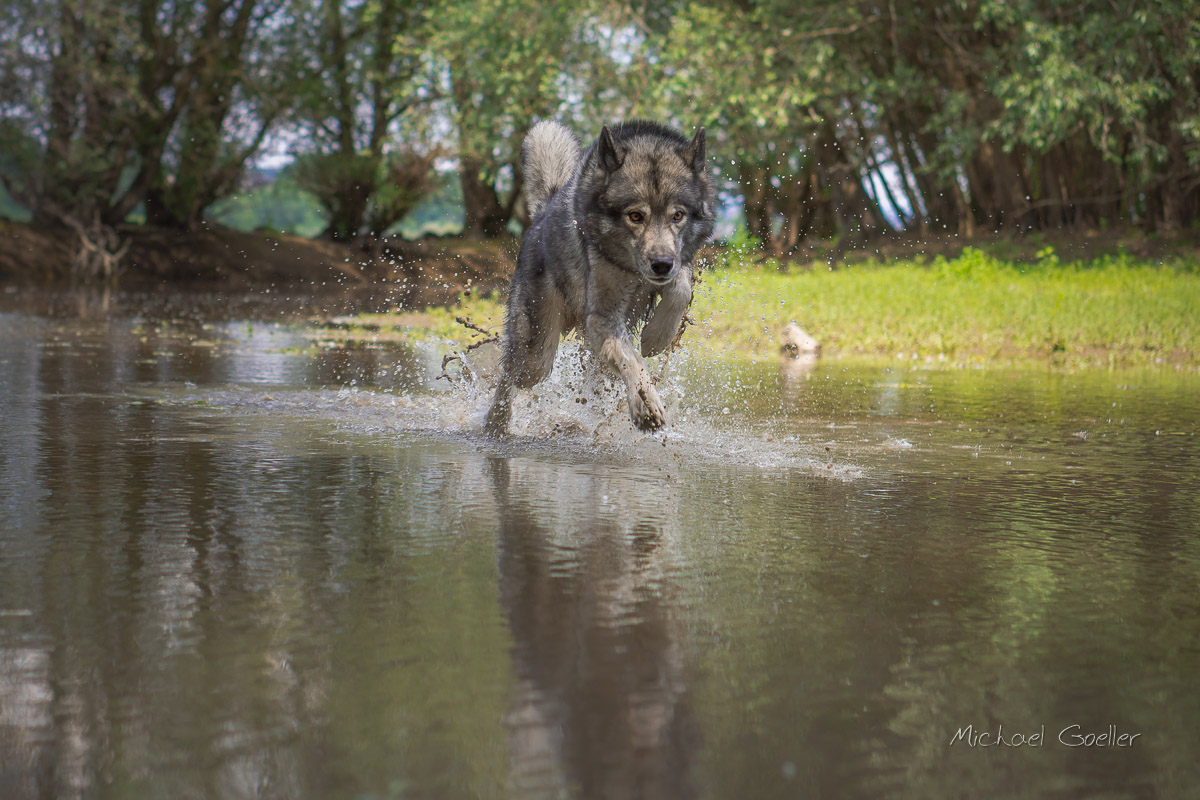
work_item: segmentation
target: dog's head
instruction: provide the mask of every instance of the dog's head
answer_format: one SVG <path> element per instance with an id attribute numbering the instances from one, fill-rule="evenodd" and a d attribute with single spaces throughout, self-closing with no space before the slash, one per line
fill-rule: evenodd
<path id="1" fill-rule="evenodd" d="M 652 123 L 634 122 L 604 128 L 587 156 L 582 196 L 587 202 L 586 214 L 590 239 L 612 263 L 639 274 L 651 284 L 664 285 L 674 280 L 684 266 L 691 263 L 697 250 L 713 233 L 715 199 L 707 169 L 705 130 L 701 127 L 690 141 L 676 130 Z"/>

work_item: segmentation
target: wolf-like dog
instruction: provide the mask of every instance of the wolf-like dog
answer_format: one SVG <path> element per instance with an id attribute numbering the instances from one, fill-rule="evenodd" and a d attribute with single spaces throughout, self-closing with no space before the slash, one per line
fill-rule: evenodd
<path id="1" fill-rule="evenodd" d="M 666 411 L 641 358 L 665 351 L 676 338 L 692 298 L 695 254 L 713 233 L 716 201 L 707 166 L 705 129 L 700 128 L 692 139 L 671 128 L 644 120 L 604 126 L 598 138 L 584 151 L 569 130 L 555 121 L 541 121 L 528 132 L 522 147 L 526 200 L 532 222 L 525 235 L 508 298 L 501 375 L 485 425 L 488 433 L 506 433 L 515 389 L 532 387 L 550 375 L 561 336 L 579 328 L 590 350 L 625 382 L 633 425 L 644 430 L 656 430 L 666 425 Z M 640 356 L 632 338 L 641 325 Z"/>

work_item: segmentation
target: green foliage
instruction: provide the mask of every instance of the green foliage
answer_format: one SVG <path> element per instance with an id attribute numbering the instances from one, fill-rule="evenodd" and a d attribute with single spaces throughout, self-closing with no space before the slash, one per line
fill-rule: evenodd
<path id="1" fill-rule="evenodd" d="M 1185 115 L 1196 110 L 1194 70 L 1200 65 L 1200 47 L 1193 36 L 1176 37 L 1176 29 L 1199 31 L 1193 4 L 1166 3 L 1131 14 L 1112 14 L 1110 7 L 1091 3 L 1087 14 L 1064 15 L 1043 4 L 1027 2 L 1012 4 L 1002 10 L 992 5 L 981 16 L 981 21 L 1000 20 L 1013 32 L 1010 45 L 1004 48 L 1007 70 L 997 75 L 991 89 L 1004 108 L 992 125 L 1009 148 L 1024 143 L 1042 152 L 1070 138 L 1077 130 L 1110 161 L 1136 163 L 1161 161 L 1166 155 L 1168 144 L 1159 137 L 1169 131 L 1155 131 L 1153 115 L 1176 102 Z"/>
<path id="2" fill-rule="evenodd" d="M 41 148 L 35 138 L 16 121 L 0 119 L 0 216 L 25 221 L 32 215 L 26 205 L 31 202 L 36 192 L 35 185 L 37 166 L 41 158 Z"/>
<path id="3" fill-rule="evenodd" d="M 297 235 L 306 238 L 313 238 L 321 234 L 328 225 L 327 213 L 317 198 L 287 177 L 282 177 L 262 186 L 223 198 L 212 205 L 207 211 L 207 218 L 220 225 L 244 232 L 260 230 Z"/>
<path id="4" fill-rule="evenodd" d="M 293 0 L 290 11 L 301 24 L 290 29 L 296 78 L 291 88 L 295 95 L 293 121 L 308 133 L 310 143 L 298 154 L 292 172 L 297 182 L 319 198 L 329 215 L 329 235 L 346 240 L 363 234 L 378 236 L 405 216 L 429 190 L 429 177 L 436 148 L 428 147 L 414 126 L 404 126 L 405 120 L 430 102 L 434 91 L 432 74 L 425 57 L 430 31 L 426 8 L 393 0 L 372 0 L 362 3 L 347 3 L 342 0 Z"/>
<path id="5" fill-rule="evenodd" d="M 713 269 L 721 270 L 726 269 L 738 269 L 761 260 L 763 256 L 763 242 L 749 232 L 748 228 L 744 226 L 739 226 L 718 253 L 708 266 Z"/>
<path id="6" fill-rule="evenodd" d="M 331 233 L 334 238 L 350 239 L 365 231 L 375 236 L 381 235 L 402 219 L 419 204 L 431 185 L 432 159 L 409 152 L 396 152 L 378 156 L 367 153 L 309 153 L 299 156 L 288 172 L 296 184 L 318 199 L 327 212 Z"/>
<path id="7" fill-rule="evenodd" d="M 879 229 L 883 208 L 904 209 L 913 226 L 972 233 L 977 229 L 1079 226 L 1120 219 L 1154 228 L 1180 228 L 1200 214 L 1198 175 L 1200 19 L 1193 2 L 1163 2 L 1134 12 L 1093 1 L 1069 7 L 1039 0 L 983 4 L 894 2 L 883 6 L 699 0 L 684 7 L 662 48 L 662 92 L 674 108 L 702 109 L 707 122 L 723 131 L 722 149 L 732 163 L 724 175 L 737 183 L 752 230 L 780 255 L 801 238 Z M 869 175 L 884 179 L 887 197 L 864 200 L 859 189 Z"/>
<path id="8" fill-rule="evenodd" d="M 382 165 L 382 178 L 372 198 L 372 204 L 368 214 L 368 228 L 376 235 L 381 235 L 396 225 L 419 205 L 434 185 L 432 159 L 409 152 L 393 152 L 386 156 Z"/>
<path id="9" fill-rule="evenodd" d="M 516 211 L 521 185 L 519 156 L 522 137 L 533 119 L 555 116 L 564 109 L 563 89 L 592 54 L 592 47 L 579 35 L 578 27 L 589 9 L 586 4 L 524 0 L 452 0 L 439 6 L 430 48 L 445 77 L 443 81 L 450 102 L 447 112 L 454 120 L 455 145 L 465 209 L 464 232 L 475 237 L 502 235 Z"/>
<path id="10" fill-rule="evenodd" d="M 816 263 L 810 269 L 782 274 L 766 265 L 740 266 L 737 255 L 722 254 L 727 269 L 705 273 L 690 313 L 697 323 L 689 328 L 684 346 L 702 348 L 706 354 L 732 353 L 768 361 L 779 357 L 778 334 L 787 322 L 795 322 L 821 342 L 823 355 L 930 361 L 949 365 L 1004 361 L 1057 363 L 1062 365 L 1179 363 L 1200 366 L 1200 260 L 1192 256 L 1158 264 L 1120 253 L 1085 261 L 1061 262 L 1051 248 L 1046 248 L 1030 263 L 1008 260 L 977 248 L 966 248 L 958 257 L 884 264 L 872 262 L 834 271 Z M 478 337 L 454 320 L 463 315 L 484 326 L 498 331 L 505 315 L 501 299 L 470 296 L 453 309 L 432 309 L 421 314 L 362 316 L 369 329 L 416 340 L 433 336 L 464 346 Z"/>
<path id="11" fill-rule="evenodd" d="M 422 201 L 399 223 L 391 231 L 397 233 L 406 239 L 415 240 L 427 234 L 438 236 L 453 235 L 461 232 L 463 225 L 463 207 L 461 182 L 457 173 L 438 175 L 434 180 L 435 189 L 424 197 Z"/>
<path id="12" fill-rule="evenodd" d="M 0 218 L 28 222 L 32 216 L 30 209 L 17 198 L 23 198 L 28 202 L 34 188 L 28 183 L 32 177 L 32 165 L 36 164 L 39 157 L 39 148 L 35 140 L 19 126 L 8 120 L 0 120 Z"/>
<path id="13" fill-rule="evenodd" d="M 1200 349 L 1200 322 L 1193 310 L 1200 307 L 1200 278 L 1196 258 L 1176 259 L 1162 265 L 1118 254 L 1092 260 L 1062 263 L 1051 247 L 1043 249 L 1032 264 L 1009 261 L 972 247 L 955 258 L 938 257 L 928 266 L 915 261 L 888 265 L 868 263 L 833 271 L 814 265 L 810 270 L 783 275 L 763 268 L 726 271 L 707 275 L 693 309 L 699 335 L 707 337 L 710 345 L 774 358 L 777 348 L 772 338 L 787 321 L 794 321 L 822 342 L 826 354 L 920 357 L 964 361 L 1057 357 L 1080 363 L 1120 361 L 1142 363 L 1163 359 L 1196 363 Z"/>
<path id="14" fill-rule="evenodd" d="M 1200 20 L 1194 2 L 1169 0 L 1127 9 L 1092 0 L 1067 6 L 1045 0 L 873 4 L 768 0 L 676 0 L 655 4 L 513 0 L 411 4 L 393 0 L 237 0 L 211 5 L 160 0 L 14 0 L 0 9 L 0 82 L 7 98 L 0 121 L 0 182 L 42 222 L 99 215 L 111 226 L 142 205 L 151 223 L 189 225 L 216 199 L 239 191 L 243 170 L 266 145 L 290 145 L 300 180 L 322 198 L 335 236 L 374 235 L 394 226 L 433 188 L 417 160 L 456 159 L 465 236 L 496 236 L 521 219 L 519 144 L 532 119 L 560 116 L 589 140 L 602 122 L 639 115 L 665 119 L 688 131 L 705 124 L 722 188 L 741 201 L 748 233 L 778 258 L 812 238 L 852 240 L 887 230 L 889 218 L 920 230 L 960 232 L 1140 225 L 1151 231 L 1180 231 L 1200 222 Z"/>
<path id="15" fill-rule="evenodd" d="M 31 212 L 25 207 L 17 202 L 9 193 L 2 183 L 0 183 L 0 219 L 6 219 L 21 222 L 29 222 L 32 217 Z"/>

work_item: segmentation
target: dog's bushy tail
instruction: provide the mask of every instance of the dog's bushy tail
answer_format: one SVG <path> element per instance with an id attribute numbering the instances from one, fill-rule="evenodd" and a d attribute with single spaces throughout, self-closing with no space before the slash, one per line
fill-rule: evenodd
<path id="1" fill-rule="evenodd" d="M 573 133 L 563 125 L 553 120 L 543 120 L 534 125 L 525 137 L 522 147 L 522 162 L 525 184 L 524 191 L 530 218 L 535 217 L 542 209 L 550 197 L 570 180 L 581 158 L 581 149 Z"/>

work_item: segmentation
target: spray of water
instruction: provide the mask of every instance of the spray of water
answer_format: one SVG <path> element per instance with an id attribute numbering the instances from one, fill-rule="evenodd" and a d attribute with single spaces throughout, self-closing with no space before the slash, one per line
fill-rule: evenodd
<path id="1" fill-rule="evenodd" d="M 635 429 L 629 417 L 623 384 L 601 370 L 591 354 L 576 341 L 567 340 L 559 350 L 551 377 L 516 397 L 509 436 L 499 442 L 483 435 L 483 420 L 492 398 L 498 353 L 492 346 L 478 349 L 444 364 L 445 343 L 431 340 L 417 348 L 423 371 L 421 390 L 405 393 L 374 391 L 353 386 L 335 390 L 254 391 L 249 389 L 229 389 L 198 394 L 193 390 L 174 399 L 184 403 L 202 403 L 205 407 L 232 409 L 245 414 L 295 415 L 326 420 L 343 432 L 376 435 L 415 435 L 463 440 L 478 447 L 509 453 L 552 450 L 567 455 L 598 460 L 671 465 L 702 462 L 763 469 L 794 469 L 838 479 L 855 479 L 861 472 L 856 466 L 830 463 L 817 443 L 764 430 L 762 420 L 752 425 L 727 412 L 721 401 L 737 378 L 711 373 L 707 379 L 696 379 L 697 370 L 685 369 L 694 355 L 685 350 L 650 365 L 668 412 L 669 425 L 662 431 L 648 433 Z"/>

